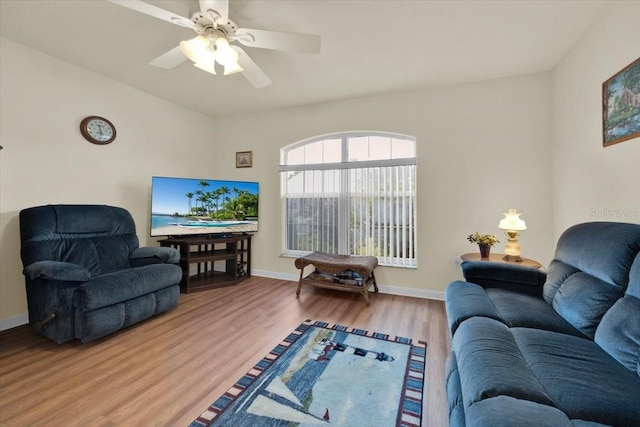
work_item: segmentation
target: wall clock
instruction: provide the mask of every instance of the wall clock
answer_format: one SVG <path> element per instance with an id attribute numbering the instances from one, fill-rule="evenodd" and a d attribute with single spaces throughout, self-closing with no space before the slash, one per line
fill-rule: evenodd
<path id="1" fill-rule="evenodd" d="M 80 130 L 84 138 L 92 143 L 102 145 L 108 144 L 114 141 L 116 137 L 116 128 L 110 121 L 102 117 L 96 116 L 88 116 L 81 121 Z"/>

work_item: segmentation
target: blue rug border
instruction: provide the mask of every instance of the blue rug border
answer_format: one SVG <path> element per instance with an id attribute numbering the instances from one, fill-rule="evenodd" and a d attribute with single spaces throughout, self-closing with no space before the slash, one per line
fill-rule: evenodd
<path id="1" fill-rule="evenodd" d="M 248 388 L 283 354 L 312 327 L 316 327 L 350 333 L 370 338 L 403 344 L 410 346 L 409 360 L 407 364 L 402 392 L 396 425 L 398 427 L 421 427 L 422 405 L 424 390 L 427 342 L 398 336 L 392 337 L 387 334 L 375 332 L 322 321 L 307 319 L 301 324 L 249 370 L 234 385 L 215 401 L 188 426 L 191 427 L 208 427 Z M 257 376 L 251 373 L 258 371 Z"/>

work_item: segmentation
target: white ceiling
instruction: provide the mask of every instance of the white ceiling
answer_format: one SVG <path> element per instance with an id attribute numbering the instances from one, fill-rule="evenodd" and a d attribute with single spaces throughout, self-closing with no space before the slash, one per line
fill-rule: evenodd
<path id="1" fill-rule="evenodd" d="M 148 62 L 195 34 L 191 30 L 165 22 L 103 0 L 0 0 L 0 32 L 2 36 L 201 113 L 212 117 L 294 105 L 300 105 L 380 93 L 462 83 L 549 70 L 553 68 L 594 22 L 608 10 L 612 1 L 505 1 L 349 0 L 231 0 L 230 15 L 240 27 L 317 34 L 323 39 L 320 55 L 290 53 L 252 48 L 244 48 L 274 82 L 264 89 L 254 89 L 242 75 L 214 76 L 196 69 L 188 60 L 171 71 L 149 66 Z M 156 6 L 187 17 L 198 8 L 197 0 L 148 0 Z"/>

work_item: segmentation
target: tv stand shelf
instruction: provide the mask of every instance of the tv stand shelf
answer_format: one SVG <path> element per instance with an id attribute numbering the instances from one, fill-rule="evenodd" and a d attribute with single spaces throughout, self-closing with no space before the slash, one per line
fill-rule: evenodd
<path id="1" fill-rule="evenodd" d="M 181 258 L 179 264 L 183 273 L 180 285 L 181 292 L 187 293 L 235 285 L 251 276 L 251 239 L 252 235 L 248 234 L 237 235 L 215 236 L 193 236 L 163 239 L 159 242 L 162 247 L 172 247 L 179 250 Z"/>

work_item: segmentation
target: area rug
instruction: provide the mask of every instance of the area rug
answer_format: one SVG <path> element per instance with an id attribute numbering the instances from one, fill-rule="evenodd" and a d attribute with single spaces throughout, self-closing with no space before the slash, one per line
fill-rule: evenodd
<path id="1" fill-rule="evenodd" d="M 191 427 L 212 426 L 255 427 L 259 426 L 280 427 L 307 426 L 398 426 L 415 427 L 421 425 L 426 347 L 425 342 L 317 321 L 306 320 L 195 420 L 191 423 Z"/>

